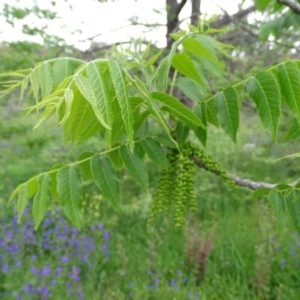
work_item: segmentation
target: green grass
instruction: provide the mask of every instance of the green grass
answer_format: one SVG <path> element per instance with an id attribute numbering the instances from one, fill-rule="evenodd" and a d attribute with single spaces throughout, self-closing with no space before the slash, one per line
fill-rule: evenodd
<path id="1" fill-rule="evenodd" d="M 122 200 L 123 212 L 117 213 L 99 196 L 94 188 L 88 185 L 84 187 L 85 191 L 86 215 L 87 226 L 83 234 L 89 235 L 88 226 L 101 222 L 110 234 L 109 245 L 109 260 L 105 261 L 100 250 L 93 255 L 96 266 L 92 277 L 82 277 L 82 283 L 85 293 L 85 299 L 125 300 L 130 299 L 242 299 L 297 300 L 300 293 L 300 241 L 289 221 L 283 227 L 278 224 L 274 211 L 266 198 L 253 198 L 252 193 L 246 189 L 230 187 L 216 176 L 200 170 L 196 178 L 198 211 L 195 215 L 188 216 L 185 228 L 175 228 L 173 219 L 162 216 L 157 219 L 152 227 L 147 227 L 147 214 L 151 200 L 151 190 L 147 195 L 127 175 L 122 182 L 123 191 Z M 34 118 L 23 123 L 16 117 L 1 124 L 2 139 L 8 143 L 1 153 L 0 188 L 2 204 L 0 218 L 12 217 L 13 208 L 5 205 L 9 194 L 15 185 L 36 173 L 47 169 L 60 161 L 74 159 L 80 151 L 92 149 L 99 146 L 95 140 L 85 147 L 70 151 L 61 147 L 62 140 L 59 132 L 46 126 L 33 133 L 29 128 L 34 122 Z M 245 131 L 241 131 L 238 144 L 234 146 L 220 130 L 211 130 L 208 150 L 230 171 L 246 177 L 273 182 L 281 180 L 288 182 L 293 181 L 297 173 L 296 163 L 285 160 L 280 161 L 278 166 L 273 159 L 294 151 L 295 146 L 273 145 L 266 134 L 260 131 L 260 127 L 248 129 L 250 124 L 244 124 Z M 16 285 L 15 278 L 1 272 L 1 282 L 5 282 L 5 290 L 10 293 L 17 292 L 20 286 Z M 31 271 L 25 263 L 21 269 L 11 265 L 12 274 L 17 274 L 20 283 L 28 277 Z M 51 268 L 57 267 L 57 259 L 52 252 L 44 252 L 39 261 L 41 265 L 48 263 Z M 55 299 L 65 299 L 62 277 L 60 288 L 54 292 Z M 22 259 L 27 262 L 31 257 L 23 253 Z M 153 169 L 152 181 L 157 175 Z M 5 224 L 10 224 L 10 219 L 6 219 Z M 39 234 L 44 233 L 41 227 Z"/>

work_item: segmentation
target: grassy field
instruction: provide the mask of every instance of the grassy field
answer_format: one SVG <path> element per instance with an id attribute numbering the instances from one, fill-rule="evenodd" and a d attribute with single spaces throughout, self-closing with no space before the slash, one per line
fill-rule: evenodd
<path id="1" fill-rule="evenodd" d="M 131 299 L 254 299 L 287 300 L 300 299 L 300 239 L 287 219 L 281 227 L 271 205 L 266 197 L 255 197 L 246 189 L 230 187 L 217 177 L 200 169 L 196 179 L 198 212 L 188 216 L 185 228 L 176 228 L 172 219 L 165 216 L 159 217 L 151 227 L 147 226 L 147 215 L 152 193 L 142 192 L 129 177 L 123 179 L 123 211 L 118 214 L 109 207 L 93 187 L 87 186 L 84 199 L 87 222 L 81 232 L 71 226 L 58 209 L 53 207 L 38 230 L 34 231 L 30 208 L 19 225 L 12 207 L 6 207 L 7 198 L 14 186 L 35 173 L 46 169 L 62 160 L 72 160 L 82 149 L 71 151 L 60 146 L 59 131 L 55 131 L 46 126 L 32 133 L 30 127 L 35 119 L 24 122 L 16 118 L 1 124 L 1 144 L 2 148 L 0 178 L 1 205 L 0 220 L 0 299 L 86 299 L 90 300 Z M 218 130 L 212 131 L 207 149 L 231 171 L 246 177 L 274 182 L 281 180 L 292 181 L 296 173 L 296 164 L 283 159 L 276 166 L 273 159 L 293 150 L 293 146 L 273 145 L 258 126 L 257 132 L 246 130 L 239 138 L 239 145 L 234 145 Z M 245 130 L 254 121 L 249 119 L 244 122 Z M 92 140 L 86 147 L 96 147 Z"/>

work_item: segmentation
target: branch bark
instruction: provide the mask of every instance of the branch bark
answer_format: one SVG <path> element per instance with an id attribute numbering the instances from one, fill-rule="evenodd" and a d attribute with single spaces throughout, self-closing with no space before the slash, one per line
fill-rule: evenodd
<path id="1" fill-rule="evenodd" d="M 200 15 L 200 10 L 201 0 L 193 0 L 192 3 L 191 20 L 191 24 L 195 26 L 197 26 L 198 22 L 198 19 Z"/>
<path id="2" fill-rule="evenodd" d="M 245 9 L 241 10 L 236 13 L 232 15 L 230 15 L 227 13 L 226 13 L 219 18 L 218 20 L 213 23 L 212 23 L 211 27 L 215 27 L 218 28 L 222 27 L 231 23 L 237 22 L 241 20 L 243 18 L 256 10 L 256 7 L 253 5 Z"/>
<path id="3" fill-rule="evenodd" d="M 179 22 L 179 15 L 182 9 L 185 5 L 187 1 L 188 0 L 181 0 L 178 4 L 177 0 L 166 0 L 167 10 L 167 32 L 166 36 L 167 40 L 167 49 L 170 49 L 172 45 L 173 41 L 170 37 L 171 34 L 177 29 Z"/>
<path id="4" fill-rule="evenodd" d="M 300 4 L 292 0 L 277 0 L 277 2 L 286 6 L 290 8 L 294 13 L 299 14 L 300 14 Z"/>
<path id="5" fill-rule="evenodd" d="M 265 188 L 272 189 L 276 187 L 276 184 L 273 184 L 260 181 L 254 181 L 250 179 L 244 179 L 232 174 L 228 174 L 229 178 L 237 185 L 239 186 L 248 188 L 254 190 Z"/>
<path id="6" fill-rule="evenodd" d="M 232 180 L 233 183 L 238 186 L 251 189 L 252 190 L 256 190 L 264 188 L 271 189 L 275 188 L 278 184 L 274 184 L 261 181 L 255 181 L 247 178 L 242 178 L 233 174 L 226 174 L 227 177 Z M 196 157 L 191 157 L 191 160 L 200 168 L 210 172 L 213 173 L 218 176 L 222 176 L 221 171 L 216 169 L 217 170 L 212 170 L 212 169 L 208 167 L 206 163 L 200 160 Z M 289 184 L 290 186 L 294 186 L 298 184 L 300 180 L 297 180 Z"/>

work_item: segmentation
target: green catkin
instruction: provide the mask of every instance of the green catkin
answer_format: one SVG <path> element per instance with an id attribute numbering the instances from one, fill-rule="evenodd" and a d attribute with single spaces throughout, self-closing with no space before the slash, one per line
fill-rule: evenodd
<path id="1" fill-rule="evenodd" d="M 195 211 L 197 210 L 196 197 L 195 184 L 196 168 L 195 164 L 188 159 L 187 159 L 184 166 L 185 170 L 183 183 L 183 187 L 185 195 L 185 205 L 187 208 L 188 206 L 191 211 Z"/>
<path id="2" fill-rule="evenodd" d="M 153 199 L 153 204 L 148 219 L 151 223 L 156 215 L 161 212 L 172 213 L 174 220 L 176 226 L 180 227 L 184 224 L 186 212 L 188 208 L 193 211 L 197 209 L 195 191 L 195 180 L 196 168 L 194 163 L 190 158 L 194 151 L 187 142 L 185 143 L 180 150 L 174 149 L 168 149 L 167 156 L 168 164 L 166 169 L 162 170 L 160 177 Z"/>
<path id="3" fill-rule="evenodd" d="M 204 169 L 213 173 L 219 176 L 228 184 L 233 187 L 235 187 L 235 183 L 233 181 L 227 174 L 225 170 L 223 169 L 222 168 L 218 162 L 214 160 L 211 156 L 204 151 L 199 149 L 195 149 L 195 151 L 194 155 L 202 164 Z"/>
<path id="4" fill-rule="evenodd" d="M 83 202 L 83 209 L 85 217 L 88 223 L 92 224 L 99 221 L 100 217 L 101 204 L 102 196 L 100 195 L 95 195 L 85 194 L 85 199 Z"/>
<path id="5" fill-rule="evenodd" d="M 189 210 L 193 212 L 197 210 L 196 194 L 195 189 L 195 181 L 196 171 L 198 167 L 202 168 L 215 174 L 221 177 L 229 184 L 234 186 L 234 182 L 229 178 L 227 174 L 215 160 L 204 151 L 195 146 L 191 142 L 186 142 L 180 146 L 180 150 L 172 148 L 168 150 L 167 155 L 168 165 L 162 172 L 154 196 L 152 208 L 149 217 L 152 221 L 156 215 L 161 212 L 172 213 L 174 220 L 176 226 L 181 227 L 184 223 L 187 210 Z"/>
<path id="6" fill-rule="evenodd" d="M 175 225 L 179 227 L 183 226 L 184 221 L 185 209 L 185 200 L 184 185 L 185 171 L 183 167 L 183 163 L 185 159 L 185 157 L 181 156 L 177 159 L 176 169 L 175 188 L 175 208 L 174 217 Z"/>
<path id="7" fill-rule="evenodd" d="M 166 191 L 168 188 L 168 184 L 167 171 L 165 170 L 163 170 L 161 174 L 161 176 L 156 189 L 153 201 L 153 203 L 151 211 L 152 215 L 154 216 L 161 212 L 162 212 L 165 210 L 164 205 L 164 199 L 166 195 Z"/>

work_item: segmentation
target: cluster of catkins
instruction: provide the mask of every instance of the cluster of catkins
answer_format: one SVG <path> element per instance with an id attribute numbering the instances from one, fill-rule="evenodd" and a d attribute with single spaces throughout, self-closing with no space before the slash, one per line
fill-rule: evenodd
<path id="1" fill-rule="evenodd" d="M 189 142 L 185 142 L 179 149 L 175 148 L 167 148 L 167 157 L 168 163 L 166 168 L 161 171 L 160 177 L 154 194 L 152 207 L 150 212 L 148 220 L 150 224 L 159 213 L 169 213 L 173 216 L 176 226 L 181 227 L 184 223 L 187 211 L 196 211 L 197 207 L 195 187 L 196 168 L 199 167 L 211 172 L 223 178 L 228 182 L 230 181 L 225 171 L 221 169 L 220 165 L 215 161 L 204 151 L 195 146 Z"/>

